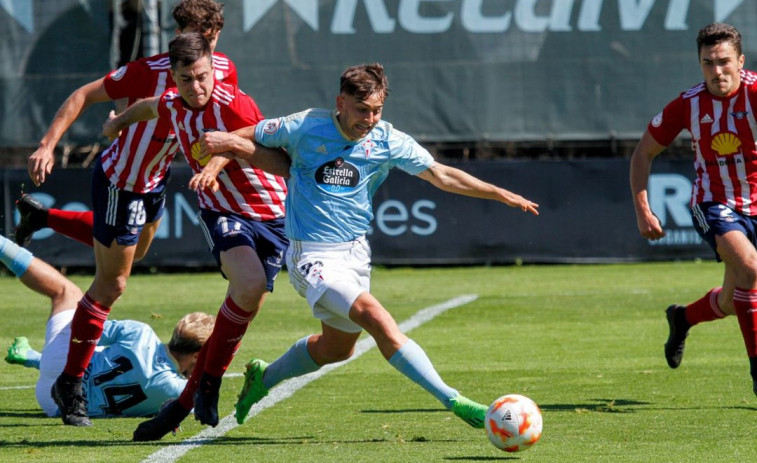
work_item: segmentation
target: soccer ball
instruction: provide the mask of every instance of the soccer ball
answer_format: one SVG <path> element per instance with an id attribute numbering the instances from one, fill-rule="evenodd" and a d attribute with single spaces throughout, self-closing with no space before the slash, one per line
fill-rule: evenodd
<path id="1" fill-rule="evenodd" d="M 485 419 L 485 426 L 488 437 L 492 444 L 502 450 L 509 452 L 515 452 L 527 449 L 537 442 L 541 437 L 543 424 L 541 412 L 535 402 L 524 396 L 516 394 L 510 394 L 501 397 L 494 401 L 487 411 Z"/>

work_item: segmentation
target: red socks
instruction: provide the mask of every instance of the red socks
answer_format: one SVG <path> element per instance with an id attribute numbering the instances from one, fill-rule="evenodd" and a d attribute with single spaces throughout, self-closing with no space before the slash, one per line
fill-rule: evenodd
<path id="1" fill-rule="evenodd" d="M 745 344 L 747 355 L 751 358 L 757 357 L 757 289 L 748 290 L 740 288 L 735 288 L 734 293 L 734 305 L 739 324 Z"/>
<path id="2" fill-rule="evenodd" d="M 93 246 L 93 211 L 71 211 L 52 208 L 48 210 L 47 221 L 47 226 L 59 233 L 91 247 Z"/>
<path id="3" fill-rule="evenodd" d="M 235 355 L 252 318 L 252 314 L 243 310 L 228 296 L 219 310 L 213 331 L 200 352 L 197 363 L 189 380 L 177 401 L 186 409 L 191 409 L 194 405 L 194 392 L 196 391 L 203 373 L 220 378 L 224 374 Z"/>
<path id="4" fill-rule="evenodd" d="M 224 374 L 235 355 L 252 318 L 251 313 L 243 310 L 228 296 L 218 312 L 213 332 L 208 340 L 208 358 L 211 362 L 205 365 L 205 372 L 213 376 L 219 377 Z"/>
<path id="5" fill-rule="evenodd" d="M 103 331 L 103 326 L 108 317 L 110 309 L 98 303 L 85 294 L 78 304 L 71 325 L 71 335 L 66 366 L 62 372 L 70 376 L 81 378 L 89 363 Z"/>
<path id="6" fill-rule="evenodd" d="M 200 379 L 202 375 L 210 339 L 208 339 L 201 349 L 199 353 L 197 361 L 192 373 L 185 387 L 177 400 L 182 407 L 187 410 L 191 410 L 194 406 L 194 393 L 198 388 Z"/>
<path id="7" fill-rule="evenodd" d="M 727 315 L 721 311 L 718 302 L 718 296 L 723 288 L 717 287 L 711 290 L 702 298 L 686 306 L 685 311 L 686 320 L 691 327 L 702 322 L 711 321 L 717 319 L 723 318 Z"/>

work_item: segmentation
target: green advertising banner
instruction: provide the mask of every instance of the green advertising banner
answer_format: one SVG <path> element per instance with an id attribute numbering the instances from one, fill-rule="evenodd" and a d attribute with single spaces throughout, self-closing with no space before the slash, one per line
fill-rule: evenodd
<path id="1" fill-rule="evenodd" d="M 307 107 L 333 107 L 341 71 L 348 65 L 378 61 L 386 67 L 392 92 L 385 109 L 385 119 L 422 141 L 524 141 L 630 139 L 638 137 L 650 119 L 672 98 L 701 80 L 695 45 L 696 32 L 705 24 L 721 21 L 736 25 L 743 34 L 747 68 L 757 68 L 757 2 L 750 0 L 245 0 L 225 2 L 225 26 L 217 48 L 237 64 L 241 88 L 256 99 L 265 115 L 276 116 L 296 112 Z M 78 86 L 102 76 L 114 65 L 112 6 L 123 2 L 99 0 L 7 0 L 0 2 L 0 147 L 35 146 L 61 102 Z M 101 123 L 110 107 L 91 108 L 64 141 L 88 144 L 98 139 Z M 160 51 L 164 50 L 175 28 L 169 12 L 176 1 L 145 0 L 141 3 L 159 6 L 158 24 Z"/>

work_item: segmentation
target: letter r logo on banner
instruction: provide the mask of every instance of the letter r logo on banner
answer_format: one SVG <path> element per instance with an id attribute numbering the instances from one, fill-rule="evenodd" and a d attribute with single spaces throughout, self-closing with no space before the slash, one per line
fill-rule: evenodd
<path id="1" fill-rule="evenodd" d="M 669 215 L 677 227 L 693 227 L 690 211 L 690 200 L 692 185 L 691 181 L 687 178 L 678 174 L 651 174 L 649 178 L 648 187 L 650 207 L 660 220 L 662 226 L 665 226 Z"/>

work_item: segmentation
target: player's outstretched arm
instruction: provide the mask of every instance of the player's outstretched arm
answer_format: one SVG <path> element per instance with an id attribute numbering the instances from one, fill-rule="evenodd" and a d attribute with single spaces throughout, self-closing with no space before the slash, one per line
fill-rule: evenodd
<path id="1" fill-rule="evenodd" d="M 158 117 L 158 104 L 160 100 L 160 96 L 156 96 L 139 100 L 130 106 L 120 114 L 116 115 L 114 111 L 111 111 L 108 118 L 103 125 L 102 134 L 111 139 L 115 139 L 123 129 L 136 122 L 148 120 Z"/>
<path id="2" fill-rule="evenodd" d="M 481 180 L 461 170 L 436 162 L 426 170 L 417 175 L 442 190 L 455 194 L 498 201 L 513 207 L 517 207 L 525 212 L 529 212 L 535 215 L 539 215 L 538 209 L 539 205 L 519 195 Z"/>
<path id="3" fill-rule="evenodd" d="M 283 177 L 288 177 L 291 160 L 284 149 L 269 148 L 254 142 L 254 125 L 230 133 L 217 131 L 203 134 L 200 139 L 201 154 L 210 154 L 215 156 L 222 153 L 232 152 L 236 156 L 248 162 L 253 166 L 271 174 Z"/>
<path id="4" fill-rule="evenodd" d="M 28 159 L 28 173 L 34 184 L 38 186 L 45 182 L 46 178 L 52 171 L 55 161 L 54 150 L 63 135 L 86 108 L 95 103 L 111 100 L 104 88 L 104 79 L 102 78 L 85 85 L 76 90 L 65 100 L 56 113 L 47 131 L 41 140 L 37 149 Z"/>
<path id="5" fill-rule="evenodd" d="M 648 180 L 653 159 L 666 148 L 656 142 L 649 131 L 645 132 L 634 150 L 630 163 L 630 184 L 639 231 L 642 236 L 651 240 L 656 240 L 664 237 L 665 233 L 659 220 L 650 208 L 647 189 Z"/>

